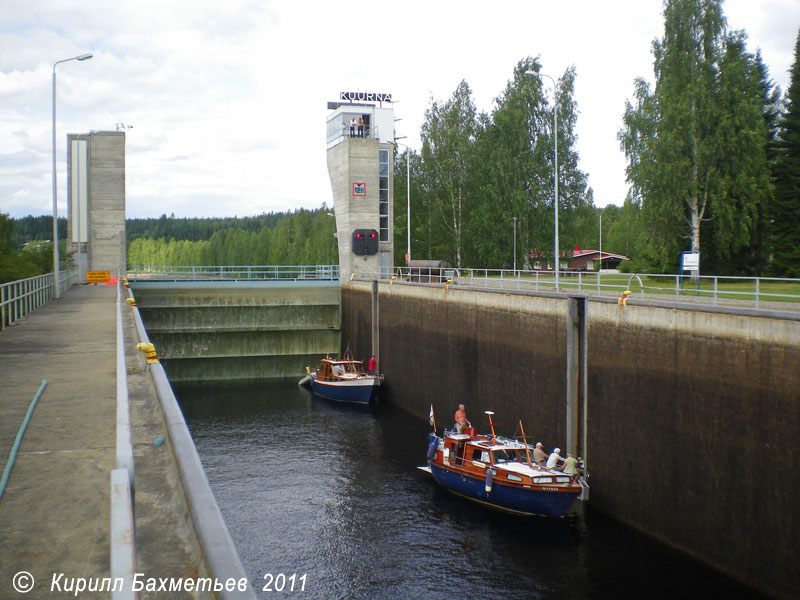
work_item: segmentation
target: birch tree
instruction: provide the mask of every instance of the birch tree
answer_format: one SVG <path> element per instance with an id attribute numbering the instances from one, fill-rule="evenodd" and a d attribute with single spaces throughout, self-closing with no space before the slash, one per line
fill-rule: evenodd
<path id="1" fill-rule="evenodd" d="M 478 125 L 477 115 L 468 84 L 463 80 L 456 89 L 451 99 L 443 103 L 433 102 L 427 111 L 421 133 L 422 143 L 422 158 L 425 165 L 424 175 L 427 190 L 431 197 L 432 210 L 449 240 L 452 251 L 451 261 L 458 267 L 462 266 L 465 215 L 471 204 L 472 198 L 469 183 L 469 173 L 474 153 L 474 142 Z"/>

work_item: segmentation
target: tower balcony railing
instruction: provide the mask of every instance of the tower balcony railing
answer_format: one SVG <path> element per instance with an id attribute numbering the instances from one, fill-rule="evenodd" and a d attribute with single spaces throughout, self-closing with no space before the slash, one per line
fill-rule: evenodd
<path id="1" fill-rule="evenodd" d="M 336 143 L 345 138 L 365 138 L 380 139 L 379 133 L 379 127 L 376 125 L 364 125 L 361 129 L 356 125 L 351 132 L 351 126 L 347 123 L 338 128 L 334 128 L 329 131 L 327 142 L 329 146 Z"/>

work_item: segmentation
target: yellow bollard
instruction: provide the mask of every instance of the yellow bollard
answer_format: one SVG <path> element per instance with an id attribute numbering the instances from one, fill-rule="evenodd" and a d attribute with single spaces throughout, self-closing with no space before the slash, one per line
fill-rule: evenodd
<path id="1" fill-rule="evenodd" d="M 135 307 L 136 305 L 135 299 L 133 298 L 127 298 L 126 300 L 130 305 L 131 307 Z"/>
<path id="2" fill-rule="evenodd" d="M 618 305 L 624 306 L 628 306 L 627 305 L 628 296 L 631 294 L 631 290 L 625 290 L 627 291 L 624 291 L 622 296 L 618 299 Z"/>
<path id="3" fill-rule="evenodd" d="M 140 343 L 136 345 L 138 350 L 145 353 L 146 360 L 147 364 L 158 363 L 159 361 L 156 351 L 152 343 Z"/>

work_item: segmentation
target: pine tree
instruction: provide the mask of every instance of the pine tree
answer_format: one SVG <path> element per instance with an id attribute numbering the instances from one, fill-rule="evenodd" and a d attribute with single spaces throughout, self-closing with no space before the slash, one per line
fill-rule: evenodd
<path id="1" fill-rule="evenodd" d="M 786 97 L 787 108 L 781 124 L 780 138 L 776 146 L 776 159 L 773 171 L 775 184 L 774 213 L 773 261 L 772 265 L 774 274 L 791 277 L 800 277 L 800 31 L 795 48 L 795 59 L 791 70 L 790 85 Z"/>

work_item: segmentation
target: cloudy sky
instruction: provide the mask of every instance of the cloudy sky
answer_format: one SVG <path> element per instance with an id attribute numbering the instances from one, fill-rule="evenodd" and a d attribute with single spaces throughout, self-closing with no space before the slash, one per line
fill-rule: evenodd
<path id="1" fill-rule="evenodd" d="M 126 172 L 128 218 L 175 213 L 177 217 L 250 215 L 333 204 L 325 157 L 326 105 L 345 90 L 389 92 L 395 99 L 396 135 L 418 150 L 420 126 L 431 100 L 446 101 L 462 79 L 470 84 L 478 110 L 490 111 L 521 58 L 539 55 L 544 72 L 558 78 L 570 65 L 576 66 L 580 166 L 588 175 L 597 205 L 621 204 L 626 193 L 625 162 L 616 138 L 626 98 L 631 97 L 635 76 L 652 77 L 651 41 L 663 34 L 662 0 L 459 1 L 407 0 L 400 2 L 273 0 L 81 0 L 3 0 L 0 23 L 0 211 L 17 217 L 52 213 L 51 77 L 54 61 L 93 51 L 93 60 L 66 62 L 57 66 L 57 141 L 60 215 L 66 208 L 65 173 L 66 134 L 127 127 Z M 724 7 L 730 29 L 746 29 L 751 52 L 759 48 L 774 80 L 785 90 L 800 22 L 800 3 L 796 0 L 726 0 Z"/>

